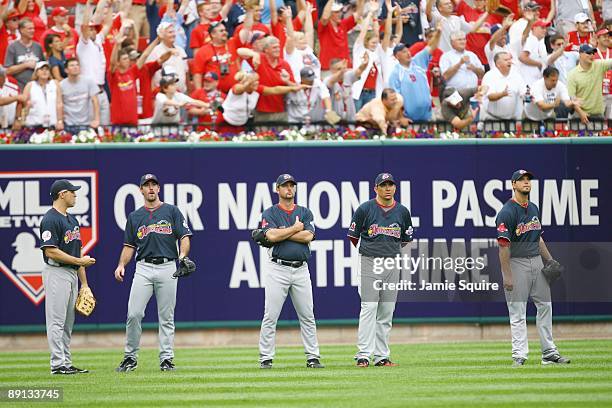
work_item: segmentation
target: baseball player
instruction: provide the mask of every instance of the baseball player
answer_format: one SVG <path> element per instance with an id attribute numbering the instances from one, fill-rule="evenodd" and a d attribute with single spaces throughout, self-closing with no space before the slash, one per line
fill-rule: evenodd
<path id="1" fill-rule="evenodd" d="M 177 270 L 176 260 L 187 257 L 190 249 L 190 238 L 192 234 L 184 217 L 176 206 L 164 203 L 159 198 L 160 185 L 157 177 L 152 174 L 145 174 L 140 181 L 140 188 L 145 200 L 145 205 L 129 214 L 125 230 L 123 249 L 114 276 L 120 282 L 124 281 L 125 267 L 136 253 L 136 268 L 129 296 L 126 330 L 126 342 L 124 359 L 117 368 L 116 372 L 128 372 L 137 369 L 137 358 L 142 330 L 141 323 L 147 305 L 154 292 L 157 301 L 159 325 L 160 367 L 161 371 L 175 370 L 173 349 L 175 325 L 174 320 L 174 312 L 176 300 L 177 280 L 172 277 Z M 181 248 L 177 252 L 177 240 Z"/>
<path id="2" fill-rule="evenodd" d="M 549 283 L 542 272 L 543 260 L 549 262 L 553 260 L 542 237 L 542 229 L 538 207 L 529 200 L 533 173 L 523 170 L 517 170 L 512 175 L 513 197 L 505 203 L 496 218 L 497 237 L 499 245 L 499 255 L 503 278 L 503 282 L 511 326 L 513 367 L 523 366 L 528 357 L 528 346 L 526 320 L 526 311 L 527 301 L 530 296 L 537 309 L 536 325 L 539 333 L 542 353 L 542 364 L 568 364 L 570 360 L 560 355 L 553 341 L 552 330 L 552 307 Z"/>
<path id="3" fill-rule="evenodd" d="M 307 261 L 311 254 L 309 244 L 315 237 L 315 228 L 313 224 L 313 216 L 310 210 L 295 204 L 296 183 L 294 177 L 288 174 L 281 174 L 276 181 L 276 190 L 279 196 L 279 203 L 265 210 L 262 215 L 261 227 L 265 232 L 265 236 L 273 245 L 269 250 L 269 272 L 266 276 L 265 293 L 265 308 L 261 327 L 259 344 L 260 356 L 260 368 L 265 369 L 271 368 L 275 352 L 275 337 L 277 321 L 288 293 L 298 315 L 308 368 L 325 368 L 320 362 L 319 348 L 316 332 L 311 281 Z"/>
<path id="4" fill-rule="evenodd" d="M 75 217 L 67 212 L 69 208 L 74 207 L 76 200 L 76 192 L 80 187 L 74 185 L 67 180 L 63 179 L 54 182 L 51 187 L 50 193 L 53 204 L 43 217 L 40 227 L 43 256 L 45 264 L 42 274 L 46 297 L 45 308 L 46 328 L 50 354 L 51 374 L 63 374 L 88 373 L 88 370 L 78 368 L 72 365 L 70 346 L 71 337 L 75 316 L 75 306 L 78 290 L 77 275 L 82 287 L 88 287 L 85 268 L 92 265 L 97 261 L 89 256 L 82 256 L 82 247 L 79 223 Z"/>
<path id="5" fill-rule="evenodd" d="M 400 273 L 398 264 L 381 263 L 386 266 L 382 272 L 375 269 L 375 263 L 377 259 L 395 258 L 401 252 L 401 248 L 411 242 L 413 230 L 410 212 L 407 208 L 394 200 L 396 186 L 393 176 L 388 173 L 381 173 L 376 177 L 374 190 L 377 197 L 360 205 L 355 212 L 347 235 L 355 247 L 359 242 L 359 263 L 358 290 L 361 300 L 358 334 L 358 351 L 355 357 L 358 367 L 369 367 L 371 357 L 376 366 L 398 366 L 390 360 L 390 351 L 388 343 L 397 296 L 396 290 L 377 290 L 377 280 L 383 283 L 399 282 Z"/>

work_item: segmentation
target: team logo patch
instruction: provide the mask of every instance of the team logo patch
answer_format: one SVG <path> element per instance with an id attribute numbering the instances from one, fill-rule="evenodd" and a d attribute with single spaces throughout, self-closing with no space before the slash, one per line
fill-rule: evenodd
<path id="1" fill-rule="evenodd" d="M 137 239 L 143 239 L 151 233 L 161 234 L 166 235 L 172 235 L 172 224 L 165 220 L 161 220 L 156 223 L 145 226 L 139 226 L 137 233 Z"/>
<path id="2" fill-rule="evenodd" d="M 497 227 L 497 231 L 500 233 L 504 233 L 508 231 L 508 230 L 504 223 L 502 223 Z"/>
<path id="3" fill-rule="evenodd" d="M 396 238 L 400 238 L 401 234 L 401 228 L 396 222 L 387 227 L 380 226 L 377 224 L 372 224 L 368 229 L 368 236 L 373 237 L 379 235 L 384 235 Z"/>
<path id="4" fill-rule="evenodd" d="M 352 222 L 349 228 L 349 231 L 353 231 L 354 232 L 356 228 L 356 223 L 354 222 Z"/>
<path id="5" fill-rule="evenodd" d="M 530 221 L 526 223 L 522 223 L 518 224 L 515 233 L 518 237 L 519 236 L 528 232 L 532 231 L 541 230 L 541 224 L 537 216 L 534 216 L 531 221 Z"/>
<path id="6" fill-rule="evenodd" d="M 411 225 L 405 232 L 406 235 L 408 236 L 412 236 L 413 234 L 413 228 Z"/>
<path id="7" fill-rule="evenodd" d="M 382 175 L 382 179 L 385 180 L 389 178 L 391 176 L 387 173 L 386 173 Z"/>
<path id="8" fill-rule="evenodd" d="M 81 187 L 76 193 L 77 197 L 76 205 L 68 210 L 78 221 L 81 227 L 67 232 L 58 238 L 67 243 L 77 239 L 82 240 L 83 255 L 90 251 L 98 241 L 98 179 L 97 172 L 92 170 L 76 171 L 0 172 L 0 249 L 0 281 L 3 275 L 35 305 L 39 305 L 45 296 L 42 278 L 42 271 L 44 267 L 43 255 L 40 246 L 53 238 L 51 231 L 40 231 L 40 224 L 44 215 L 51 207 L 49 192 L 52 183 L 58 179 L 67 179 L 73 184 Z"/>

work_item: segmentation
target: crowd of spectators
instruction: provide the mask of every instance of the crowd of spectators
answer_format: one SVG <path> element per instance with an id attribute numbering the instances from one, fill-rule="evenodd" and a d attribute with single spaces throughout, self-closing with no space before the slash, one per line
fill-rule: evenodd
<path id="1" fill-rule="evenodd" d="M 240 131 L 251 123 L 354 122 L 384 131 L 414 122 L 445 121 L 460 129 L 485 120 L 545 120 L 559 118 L 578 118 L 583 122 L 612 118 L 612 58 L 612 1 L 604 0 L 341 0 L 209 0 L 78 0 L 69 7 L 47 7 L 43 0 L 0 0 L 0 128 L 51 128 L 72 131 L 103 125 L 195 124 L 223 131 Z"/>

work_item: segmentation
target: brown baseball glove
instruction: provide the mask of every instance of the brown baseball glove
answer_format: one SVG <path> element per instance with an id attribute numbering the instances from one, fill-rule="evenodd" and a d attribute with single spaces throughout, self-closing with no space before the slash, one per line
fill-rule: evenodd
<path id="1" fill-rule="evenodd" d="M 95 308 L 96 304 L 96 300 L 90 288 L 88 287 L 81 287 L 76 302 L 75 307 L 76 311 L 82 315 L 87 317 L 91 315 Z"/>

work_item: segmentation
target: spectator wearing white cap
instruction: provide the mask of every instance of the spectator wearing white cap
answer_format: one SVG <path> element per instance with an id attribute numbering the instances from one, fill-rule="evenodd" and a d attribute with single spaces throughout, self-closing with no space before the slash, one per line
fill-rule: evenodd
<path id="1" fill-rule="evenodd" d="M 494 58 L 494 68 L 485 74 L 482 81 L 482 85 L 486 90 L 482 106 L 481 118 L 497 120 L 521 119 L 522 115 L 522 104 L 525 85 L 521 77 L 516 70 L 512 70 L 512 56 L 507 52 L 502 51 L 497 53 Z"/>
<path id="2" fill-rule="evenodd" d="M 56 131 L 64 129 L 63 118 L 63 109 L 62 94 L 59 82 L 52 77 L 49 64 L 45 61 L 41 61 L 37 63 L 31 82 L 26 85 L 24 91 L 25 107 L 21 112 L 20 116 L 23 120 L 22 122 L 25 127 L 39 127 L 46 128 L 55 127 Z"/>
<path id="3" fill-rule="evenodd" d="M 593 8 L 590 0 L 557 0 L 557 7 L 558 11 L 555 20 L 555 26 L 560 34 L 564 34 L 564 35 L 576 30 L 575 20 L 576 14 L 583 13 L 587 15 L 591 21 L 594 21 Z"/>
<path id="4" fill-rule="evenodd" d="M 533 102 L 525 104 L 525 113 L 526 117 L 534 121 L 538 121 L 555 118 L 555 112 L 562 104 L 568 109 L 573 108 L 574 104 L 569 95 L 567 88 L 559 79 L 559 72 L 555 67 L 549 66 L 543 71 L 543 78 L 535 82 L 532 86 L 532 90 Z"/>
<path id="5" fill-rule="evenodd" d="M 550 37 L 550 45 L 553 51 L 548 58 L 548 65 L 554 66 L 559 72 L 559 81 L 566 85 L 567 85 L 567 76 L 570 71 L 576 67 L 579 57 L 578 52 L 572 51 L 564 51 L 567 43 L 565 37 L 561 34 L 556 34 Z"/>
<path id="6" fill-rule="evenodd" d="M 323 121 L 332 110 L 332 107 L 329 90 L 316 76 L 316 74 L 311 67 L 304 67 L 300 73 L 300 79 L 301 83 L 305 88 L 287 95 L 286 100 L 288 120 L 291 123 L 299 123 L 318 122 Z"/>
<path id="7" fill-rule="evenodd" d="M 175 46 L 176 31 L 174 25 L 167 22 L 163 22 L 158 26 L 157 31 L 159 38 L 160 36 L 161 43 L 155 47 L 145 62 L 157 61 L 163 55 L 170 51 L 172 55 L 163 65 L 163 67 L 171 66 L 178 75 L 178 80 L 176 87 L 179 92 L 186 92 L 187 88 L 186 80 L 188 71 L 187 56 L 184 50 Z M 153 86 L 158 86 L 161 76 L 161 70 L 156 72 L 153 78 Z"/>
<path id="8" fill-rule="evenodd" d="M 342 14 L 343 6 L 333 0 L 328 0 L 321 15 L 317 28 L 320 45 L 320 52 L 319 56 L 323 72 L 329 70 L 331 58 L 339 58 L 347 60 L 351 67 L 351 61 L 350 50 L 348 40 L 348 32 L 354 28 L 357 21 L 361 16 L 364 5 L 364 0 L 357 1 L 357 7 L 355 13 L 343 19 Z M 328 73 L 324 72 L 321 77 L 325 78 Z"/>
<path id="9" fill-rule="evenodd" d="M 444 52 L 440 60 L 440 70 L 446 83 L 446 87 L 452 87 L 460 90 L 464 89 L 477 88 L 479 79 L 484 75 L 484 68 L 477 56 L 472 52 L 466 50 L 466 36 L 464 32 L 460 31 L 456 31 L 451 34 L 452 47 L 448 52 Z"/>
<path id="10" fill-rule="evenodd" d="M 591 20 L 587 14 L 580 12 L 574 17 L 575 30 L 568 33 L 568 43 L 566 46 L 566 51 L 578 51 L 580 45 L 585 44 L 596 45 L 596 38 L 593 32 L 593 28 Z"/>
<path id="11" fill-rule="evenodd" d="M 522 14 L 521 18 L 517 19 L 508 30 L 509 36 L 509 43 L 514 53 L 515 46 L 517 49 L 516 54 L 520 53 L 522 46 L 530 32 L 531 27 L 529 23 L 532 23 L 541 19 L 548 23 L 552 22 L 555 16 L 557 0 L 550 0 L 550 12 L 546 15 L 541 15 L 542 6 L 537 1 L 526 1 L 522 7 Z M 512 56 L 516 59 L 516 56 Z"/>
<path id="12" fill-rule="evenodd" d="M 155 99 L 154 113 L 152 121 L 152 124 L 166 124 L 179 125 L 181 116 L 181 108 L 189 109 L 194 108 L 202 108 L 209 109 L 211 105 L 196 99 L 194 99 L 178 91 L 178 86 L 179 80 L 177 75 L 163 75 L 160 81 L 160 90 Z"/>
<path id="13" fill-rule="evenodd" d="M 455 9 L 453 0 L 435 0 L 436 6 L 433 10 L 434 0 L 427 0 L 426 7 L 426 15 L 431 25 L 436 26 L 441 23 L 442 36 L 440 43 L 440 49 L 445 53 L 453 49 L 451 35 L 459 31 L 466 33 L 477 32 L 489 15 L 488 12 L 484 12 L 477 21 L 469 23 L 462 17 L 454 15 Z"/>
<path id="14" fill-rule="evenodd" d="M 547 65 L 548 59 L 548 55 L 544 39 L 547 32 L 548 23 L 544 20 L 538 20 L 531 26 L 531 32 L 525 43 L 519 56 L 519 67 L 520 73 L 526 84 L 531 84 L 542 78 L 542 71 Z"/>
<path id="15" fill-rule="evenodd" d="M 15 123 L 16 119 L 16 112 L 17 102 L 25 103 L 26 100 L 24 96 L 19 94 L 19 89 L 17 85 L 7 80 L 6 69 L 0 65 L 0 129 L 7 129 Z"/>
<path id="16" fill-rule="evenodd" d="M 470 125 L 476 119 L 480 107 L 470 107 L 470 98 L 475 97 L 480 98 L 479 88 L 472 88 L 459 90 L 451 87 L 446 87 L 442 93 L 441 100 L 441 110 L 443 119 L 451 124 L 455 129 L 460 130 Z"/>

